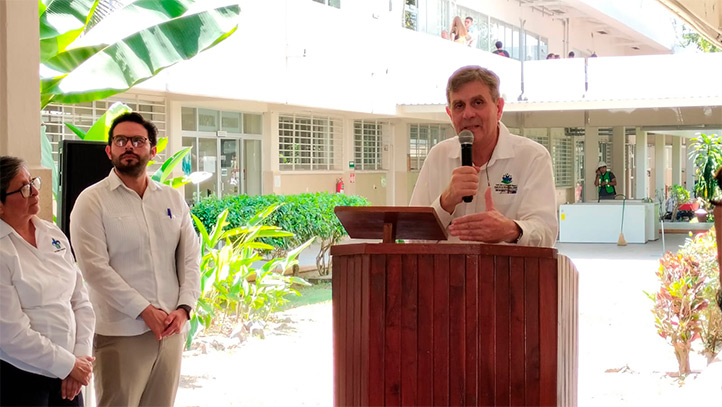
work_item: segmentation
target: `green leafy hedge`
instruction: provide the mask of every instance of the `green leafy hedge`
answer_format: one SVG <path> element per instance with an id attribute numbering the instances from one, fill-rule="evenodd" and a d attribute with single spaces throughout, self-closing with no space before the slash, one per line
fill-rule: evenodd
<path id="1" fill-rule="evenodd" d="M 319 273 L 324 275 L 329 273 L 326 254 L 332 245 L 338 243 L 347 233 L 334 214 L 334 206 L 368 206 L 369 202 L 364 197 L 320 192 L 295 195 L 228 196 L 221 199 L 210 197 L 196 204 L 192 209 L 192 213 L 199 218 L 208 230 L 215 224 L 217 216 L 225 209 L 229 209 L 227 220 L 230 229 L 244 225 L 257 213 L 271 205 L 278 203 L 283 204 L 266 219 L 266 224 L 275 226 L 295 234 L 292 238 L 266 238 L 265 242 L 275 247 L 282 253 L 298 246 L 314 236 L 321 240 L 321 249 L 316 258 L 316 263 Z"/>

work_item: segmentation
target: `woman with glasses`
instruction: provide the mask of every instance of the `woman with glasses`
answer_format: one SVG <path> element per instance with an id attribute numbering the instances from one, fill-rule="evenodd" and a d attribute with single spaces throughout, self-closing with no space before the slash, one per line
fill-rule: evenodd
<path id="1" fill-rule="evenodd" d="M 83 406 L 81 387 L 88 384 L 92 371 L 92 341 L 95 317 L 87 292 L 67 239 L 59 228 L 52 223 L 38 218 L 39 206 L 38 191 L 41 186 L 41 178 L 32 178 L 21 158 L 0 155 L 0 405 L 55 406 Z"/>

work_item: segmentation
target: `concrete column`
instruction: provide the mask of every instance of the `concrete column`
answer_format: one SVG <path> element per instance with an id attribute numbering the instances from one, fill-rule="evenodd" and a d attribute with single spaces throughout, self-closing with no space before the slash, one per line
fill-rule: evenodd
<path id="1" fill-rule="evenodd" d="M 636 171 L 635 175 L 636 183 L 635 194 L 634 199 L 641 199 L 648 198 L 647 158 L 647 132 L 643 131 L 638 127 L 636 131 L 635 158 L 635 163 Z"/>
<path id="2" fill-rule="evenodd" d="M 25 160 L 32 175 L 42 177 L 44 186 L 40 191 L 40 217 L 52 221 L 53 211 L 52 186 L 52 171 L 41 165 L 41 152 L 39 74 L 39 24 L 38 1 L 0 0 L 0 154 L 17 156 Z"/>
<path id="3" fill-rule="evenodd" d="M 667 163 L 666 156 L 666 135 L 662 134 L 657 134 L 655 137 L 655 163 L 654 194 L 656 199 L 658 194 L 662 194 L 662 198 L 666 198 L 665 193 L 665 189 L 666 183 L 665 179 Z"/>
<path id="4" fill-rule="evenodd" d="M 263 187 L 262 192 L 265 194 L 280 193 L 282 185 L 282 175 L 279 169 L 279 148 L 278 112 L 267 112 L 263 114 L 263 130 L 264 136 L 262 142 L 262 156 L 263 180 Z"/>
<path id="5" fill-rule="evenodd" d="M 672 184 L 682 185 L 682 161 L 681 150 L 682 140 L 681 136 L 672 136 Z"/>
<path id="6" fill-rule="evenodd" d="M 690 145 L 689 139 L 687 139 L 687 148 L 686 167 L 685 176 L 684 180 L 686 184 L 685 187 L 690 193 L 691 196 L 694 196 L 694 183 L 696 175 L 696 168 L 694 160 L 689 157 Z"/>
<path id="7" fill-rule="evenodd" d="M 392 178 L 388 184 L 391 189 L 390 197 L 394 200 L 389 204 L 403 206 L 408 204 L 411 197 L 407 187 L 408 181 L 408 153 L 409 149 L 408 124 L 404 122 L 395 122 L 392 126 L 393 153 L 392 162 L 392 168 L 389 169 Z"/>
<path id="8" fill-rule="evenodd" d="M 594 184 L 596 176 L 596 171 L 599 160 L 599 142 L 598 127 L 585 127 L 584 161 L 585 165 L 584 175 L 585 179 L 583 198 L 583 202 L 596 202 L 598 199 L 598 189 Z"/>
<path id="9" fill-rule="evenodd" d="M 614 127 L 612 137 L 612 152 L 614 167 L 610 169 L 614 174 L 617 180 L 617 184 L 615 189 L 617 194 L 625 194 L 627 179 L 627 174 L 625 154 L 626 136 L 624 127 Z"/>

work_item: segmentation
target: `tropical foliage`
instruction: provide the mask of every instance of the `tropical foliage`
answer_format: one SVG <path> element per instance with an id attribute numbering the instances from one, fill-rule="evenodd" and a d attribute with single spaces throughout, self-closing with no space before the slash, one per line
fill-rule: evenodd
<path id="1" fill-rule="evenodd" d="M 684 254 L 674 254 L 667 252 L 660 261 L 660 265 L 657 274 L 661 284 L 658 292 L 647 295 L 655 304 L 652 310 L 655 317 L 655 324 L 658 334 L 668 342 L 673 347 L 678 363 L 680 377 L 684 377 L 691 372 L 689 360 L 689 355 L 693 341 L 699 338 L 702 331 L 702 312 L 710 303 L 701 295 L 704 289 L 705 277 L 692 256 Z"/>
<path id="2" fill-rule="evenodd" d="M 123 92 L 157 74 L 162 70 L 176 63 L 190 58 L 222 41 L 235 32 L 240 8 L 236 5 L 214 8 L 204 7 L 204 3 L 193 0 L 132 0 L 111 2 L 96 0 L 39 0 L 40 66 L 40 95 L 42 108 L 49 103 L 77 103 L 98 100 Z M 109 127 L 115 117 L 131 109 L 121 104 L 115 104 L 86 132 L 71 124 L 66 123 L 79 138 L 86 140 L 105 141 Z M 190 150 L 185 149 L 176 153 L 153 175 L 153 179 L 178 187 L 192 180 L 194 176 L 169 178 L 173 169 Z M 57 197 L 59 180 L 57 167 L 52 158 L 52 146 L 43 131 L 41 135 L 42 164 L 53 170 L 53 193 Z M 165 148 L 167 139 L 160 139 L 158 145 L 158 152 Z M 115 10 L 109 8 L 109 4 L 123 5 Z"/>
<path id="3" fill-rule="evenodd" d="M 258 211 L 268 206 L 279 203 L 285 204 L 267 218 L 268 223 L 278 226 L 285 230 L 293 232 L 294 236 L 282 239 L 271 238 L 261 240 L 277 248 L 274 255 L 281 255 L 286 251 L 310 239 L 316 238 L 320 239 L 321 247 L 316 257 L 316 266 L 321 275 L 329 274 L 330 268 L 328 252 L 331 246 L 338 243 L 347 233 L 334 213 L 335 206 L 366 206 L 370 203 L 363 197 L 322 192 L 295 195 L 227 196 L 221 199 L 210 197 L 194 205 L 192 212 L 204 225 L 207 229 L 211 228 L 220 213 L 229 209 L 228 221 L 233 228 L 246 224 Z"/>
<path id="4" fill-rule="evenodd" d="M 711 228 L 709 232 L 700 234 L 686 241 L 677 254 L 666 252 L 660 262 L 660 267 L 656 273 L 660 283 L 660 289 L 654 293 L 644 293 L 655 303 L 652 310 L 658 334 L 673 346 L 678 365 L 681 378 L 690 372 L 689 353 L 695 340 L 700 339 L 703 346 L 702 352 L 710 362 L 722 349 L 722 313 L 719 307 L 709 305 L 715 303 L 715 297 L 720 287 L 715 229 Z"/>
<path id="5" fill-rule="evenodd" d="M 700 295 L 712 305 L 702 310 L 702 321 L 700 337 L 703 347 L 701 352 L 710 363 L 722 350 L 722 311 L 716 304 L 716 295 L 720 288 L 719 273 L 719 266 L 717 258 L 716 229 L 712 228 L 706 233 L 701 233 L 686 241 L 679 252 L 694 258 L 700 270 L 700 274 L 705 276 L 705 285 Z"/>
<path id="6" fill-rule="evenodd" d="M 240 8 L 236 5 L 214 8 L 204 8 L 203 3 L 192 0 L 140 0 L 120 2 L 128 4 L 116 10 L 108 10 L 108 3 L 100 0 L 39 0 L 40 26 L 40 73 L 41 107 L 51 103 L 79 103 L 102 99 L 124 91 L 154 76 L 164 69 L 214 46 L 235 32 Z"/>
<path id="7" fill-rule="evenodd" d="M 311 285 L 299 277 L 285 275 L 285 271 L 297 264 L 297 255 L 314 240 L 310 239 L 298 247 L 288 252 L 286 256 L 265 261 L 259 253 L 260 250 L 274 250 L 273 246 L 257 241 L 262 238 L 288 238 L 294 235 L 275 226 L 268 226 L 263 224 L 271 214 L 279 208 L 282 204 L 274 204 L 264 209 L 250 218 L 244 226 L 226 229 L 229 224 L 227 220 L 229 213 L 227 209 L 218 215 L 210 233 L 199 218 L 192 215 L 201 236 L 201 286 L 202 294 L 197 303 L 196 312 L 191 320 L 191 329 L 187 343 L 188 347 L 202 325 L 206 330 L 214 326 L 222 325 L 227 322 L 236 324 L 254 320 L 265 320 L 271 314 L 288 302 L 287 295 L 300 295 L 293 285 Z"/>
<path id="8" fill-rule="evenodd" d="M 712 199 L 719 194 L 719 189 L 715 177 L 716 170 L 722 166 L 722 140 L 715 134 L 710 135 L 700 134 L 701 136 L 691 139 L 691 142 L 689 155 L 695 164 L 695 195 L 705 200 L 705 203 L 709 206 Z"/>

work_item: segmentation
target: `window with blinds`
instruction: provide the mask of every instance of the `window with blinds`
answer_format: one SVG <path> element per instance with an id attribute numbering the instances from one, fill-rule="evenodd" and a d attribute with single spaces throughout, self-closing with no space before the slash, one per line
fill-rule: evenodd
<path id="1" fill-rule="evenodd" d="M 573 139 L 568 136 L 560 136 L 552 137 L 551 144 L 551 148 L 550 153 L 552 157 L 555 181 L 555 186 L 561 188 L 571 187 L 573 182 Z"/>
<path id="2" fill-rule="evenodd" d="M 411 171 L 419 171 L 422 167 L 425 160 L 431 148 L 440 142 L 452 136 L 454 133 L 450 125 L 428 124 L 409 124 L 409 147 L 407 169 Z"/>
<path id="3" fill-rule="evenodd" d="M 340 9 L 341 4 L 341 0 L 312 0 L 315 2 L 327 5 L 335 8 Z"/>
<path id="4" fill-rule="evenodd" d="M 340 157 L 340 153 L 342 130 L 341 120 L 329 117 L 292 115 L 279 115 L 279 169 L 284 170 L 330 170 L 337 169 L 336 157 Z"/>
<path id="5" fill-rule="evenodd" d="M 354 157 L 357 170 L 379 170 L 383 169 L 382 155 L 383 145 L 383 127 L 386 123 L 378 121 L 356 120 L 354 123 Z"/>
<path id="6" fill-rule="evenodd" d="M 548 129 L 544 128 L 542 129 L 525 129 L 524 134 L 525 137 L 530 139 L 542 145 L 549 150 L 550 146 L 550 140 L 549 133 Z M 520 134 L 518 133 L 512 133 L 515 134 Z"/>

